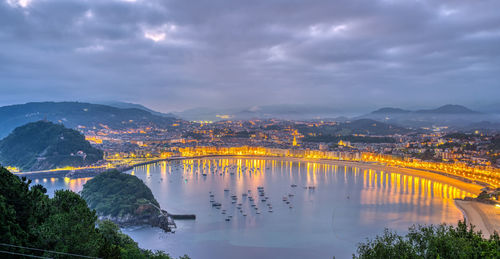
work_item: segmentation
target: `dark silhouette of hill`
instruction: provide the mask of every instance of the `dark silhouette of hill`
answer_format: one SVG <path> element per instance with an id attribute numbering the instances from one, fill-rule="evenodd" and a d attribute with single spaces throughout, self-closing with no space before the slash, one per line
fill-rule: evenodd
<path id="1" fill-rule="evenodd" d="M 156 111 L 139 104 L 124 102 L 115 101 L 112 101 L 108 102 L 98 103 L 101 104 L 106 105 L 122 109 L 138 109 L 146 111 L 154 115 L 171 118 L 175 118 L 178 117 L 171 113 L 164 113 Z"/>
<path id="2" fill-rule="evenodd" d="M 66 128 L 64 126 L 45 121 L 37 121 L 17 128 L 9 135 L 0 142 L 0 162 L 4 165 L 15 166 L 25 171 L 42 170 L 68 166 L 86 166 L 95 163 L 103 158 L 103 152 L 91 146 L 90 144 L 80 132 Z"/>
<path id="3" fill-rule="evenodd" d="M 385 107 L 372 112 L 372 114 L 387 114 L 404 113 L 410 113 L 411 111 L 406 110 L 398 108 L 386 107 Z"/>
<path id="4" fill-rule="evenodd" d="M 160 215 L 159 209 L 160 205 L 154 197 L 151 191 L 140 179 L 135 176 L 121 173 L 115 170 L 106 172 L 98 175 L 86 183 L 81 193 L 81 195 L 87 202 L 91 209 L 95 209 L 100 216 L 113 217 L 127 217 L 131 216 L 138 217 L 143 216 L 143 214 L 152 215 Z"/>
<path id="5" fill-rule="evenodd" d="M 250 107 L 228 108 L 215 108 L 202 107 L 191 109 L 176 113 L 179 117 L 189 120 L 210 120 L 217 121 L 222 119 L 216 115 L 229 115 L 231 119 L 242 120 L 257 119 L 268 119 L 272 118 L 276 119 L 297 120 L 307 120 L 315 118 L 335 118 L 343 114 L 336 109 L 328 106 L 297 104 L 276 104 L 274 105 L 262 105 Z"/>
<path id="6" fill-rule="evenodd" d="M 422 127 L 443 126 L 447 126 L 455 128 L 467 128 L 472 124 L 480 122 L 494 122 L 499 120 L 499 118 L 493 114 L 487 114 L 475 111 L 460 105 L 453 105 L 449 104 L 433 109 L 425 109 L 413 111 L 390 107 L 382 108 L 362 116 L 356 117 L 356 119 L 371 119 L 379 121 L 402 126 L 415 128 Z"/>
<path id="7" fill-rule="evenodd" d="M 359 119 L 356 120 L 340 124 L 343 129 L 347 129 L 351 130 L 355 134 L 379 135 L 387 135 L 400 134 L 409 132 L 409 130 L 405 128 L 369 119 Z"/>
<path id="8" fill-rule="evenodd" d="M 415 112 L 418 113 L 439 114 L 478 114 L 481 112 L 477 112 L 470 109 L 466 107 L 459 105 L 453 105 L 449 104 L 436 108 L 437 109 L 419 110 Z"/>
<path id="9" fill-rule="evenodd" d="M 338 123 L 334 125 L 322 125 L 314 127 L 310 127 L 306 125 L 298 125 L 294 126 L 299 130 L 299 132 L 307 136 L 313 135 L 314 136 L 333 136 L 337 137 L 344 136 L 356 135 L 377 136 L 385 136 L 397 134 L 403 134 L 408 133 L 411 131 L 405 128 L 389 124 L 370 119 L 358 119 L 360 120 L 347 121 L 342 123 Z M 308 138 L 309 140 L 313 140 L 315 138 Z"/>

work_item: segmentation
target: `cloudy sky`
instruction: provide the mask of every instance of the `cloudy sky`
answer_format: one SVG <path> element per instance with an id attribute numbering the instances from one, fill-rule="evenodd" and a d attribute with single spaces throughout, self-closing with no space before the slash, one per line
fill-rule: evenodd
<path id="1" fill-rule="evenodd" d="M 365 0 L 251 0 L 157 0 L 0 0 L 0 105 L 49 100 L 107 101 L 115 100 L 139 103 L 163 111 L 176 111 L 197 107 L 233 107 L 278 104 L 307 104 L 324 105 L 346 110 L 368 109 L 385 106 L 398 106 L 407 108 L 428 107 L 451 103 L 477 107 L 500 102 L 500 0 L 442 0 Z"/>

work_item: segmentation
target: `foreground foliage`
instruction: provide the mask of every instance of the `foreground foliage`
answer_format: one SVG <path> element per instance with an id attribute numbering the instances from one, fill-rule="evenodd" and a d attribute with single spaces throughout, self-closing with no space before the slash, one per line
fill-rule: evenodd
<path id="1" fill-rule="evenodd" d="M 117 216 L 120 217 L 129 214 L 135 214 L 141 205 L 153 204 L 157 207 L 160 207 L 151 191 L 140 179 L 135 176 L 121 173 L 115 170 L 113 170 L 98 175 L 86 183 L 81 193 L 82 197 L 86 200 L 90 208 L 94 209 L 101 215 Z M 158 209 L 150 210 L 150 213 L 158 213 Z"/>
<path id="2" fill-rule="evenodd" d="M 121 232 L 115 224 L 109 221 L 97 222 L 96 212 L 88 208 L 86 202 L 77 194 L 68 190 L 62 190 L 56 191 L 53 198 L 49 198 L 46 194 L 46 189 L 40 185 L 35 185 L 30 187 L 31 181 L 17 177 L 1 166 L 0 168 L 0 258 L 10 258 L 5 252 L 11 252 L 57 258 L 68 258 L 67 255 L 51 253 L 54 251 L 82 255 L 106 258 L 170 258 L 167 254 L 140 249 L 137 244 L 129 237 Z M 9 247 L 2 244 L 43 249 L 39 251 L 16 247 Z M 18 257 L 11 255 L 13 259 Z"/>
<path id="3" fill-rule="evenodd" d="M 409 229 L 409 233 L 404 236 L 399 235 L 386 229 L 382 236 L 377 236 L 374 240 L 369 240 L 365 243 L 359 243 L 357 251 L 358 255 L 353 255 L 353 258 L 500 258 L 500 239 L 497 232 L 488 239 L 482 237 L 480 231 L 475 231 L 472 225 L 468 226 L 464 221 L 459 221 L 457 227 L 443 224 L 436 226 L 432 225 L 428 226 L 414 226 Z"/>

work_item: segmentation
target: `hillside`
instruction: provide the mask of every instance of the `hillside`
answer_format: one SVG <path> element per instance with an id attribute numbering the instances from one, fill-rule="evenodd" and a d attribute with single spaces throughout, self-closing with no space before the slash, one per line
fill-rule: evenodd
<path id="1" fill-rule="evenodd" d="M 366 119 L 360 119 L 356 120 L 342 124 L 343 129 L 348 129 L 354 134 L 380 135 L 385 135 L 402 134 L 410 132 L 408 129 L 386 123 L 379 122 L 374 120 Z"/>
<path id="2" fill-rule="evenodd" d="M 95 209 L 99 215 L 104 216 L 121 217 L 128 214 L 132 215 L 141 214 L 140 209 L 152 205 L 159 207 L 158 203 L 154 197 L 151 191 L 140 179 L 135 176 L 122 173 L 115 171 L 110 171 L 101 174 L 88 181 L 84 186 L 81 195 L 87 202 L 90 208 Z M 159 214 L 158 210 L 153 208 L 150 213 Z"/>
<path id="3" fill-rule="evenodd" d="M 386 107 L 385 107 L 372 112 L 372 114 L 391 114 L 408 113 L 412 111 L 410 111 L 398 108 Z"/>
<path id="4" fill-rule="evenodd" d="M 481 113 L 460 105 L 455 105 L 447 104 L 434 109 L 417 110 L 411 111 L 398 108 L 382 108 L 365 115 L 355 118 L 358 119 L 370 119 L 402 126 L 416 128 L 421 127 L 444 126 L 448 126 L 454 128 L 459 128 L 463 129 L 470 128 L 469 125 L 483 121 L 492 122 L 497 122 L 499 118 L 493 114 L 489 114 Z"/>
<path id="5" fill-rule="evenodd" d="M 176 118 L 175 114 L 169 113 L 164 113 L 153 110 L 144 106 L 140 104 L 131 103 L 115 101 L 111 101 L 107 102 L 100 103 L 98 104 L 106 105 L 122 109 L 138 109 L 146 111 L 154 115 L 171 118 Z"/>
<path id="6" fill-rule="evenodd" d="M 350 121 L 333 125 L 327 125 L 312 127 L 304 125 L 296 126 L 297 130 L 305 136 L 317 136 L 315 137 L 309 137 L 304 140 L 312 141 L 322 141 L 325 137 L 328 138 L 346 136 L 356 135 L 379 136 L 385 136 L 397 134 L 404 134 L 410 132 L 408 129 L 401 127 L 369 119 L 360 119 L 358 120 Z M 364 139 L 356 138 L 358 142 L 369 141 L 373 141 L 373 139 Z"/>
<path id="7" fill-rule="evenodd" d="M 84 136 L 77 131 L 63 127 L 64 126 L 45 121 L 39 121 L 16 128 L 9 136 L 0 141 L 0 162 L 4 165 L 14 166 L 20 168 L 24 171 L 42 170 L 68 166 L 84 166 L 92 164 L 102 159 L 103 152 L 91 146 Z"/>
<path id="8" fill-rule="evenodd" d="M 189 120 L 210 120 L 215 121 L 224 120 L 219 115 L 229 115 L 229 118 L 239 120 L 247 120 L 256 118 L 265 119 L 273 118 L 277 119 L 298 120 L 308 120 L 312 118 L 331 118 L 339 116 L 343 114 L 336 109 L 328 106 L 295 104 L 277 104 L 273 105 L 264 105 L 249 107 L 219 108 L 200 107 L 186 110 L 176 113 L 177 116 Z"/>
<path id="9" fill-rule="evenodd" d="M 0 138 L 6 136 L 15 128 L 30 122 L 42 120 L 46 120 L 58 123 L 62 123 L 69 128 L 75 128 L 80 125 L 89 128 L 97 127 L 96 128 L 108 127 L 114 129 L 136 128 L 142 126 L 153 126 L 165 128 L 171 128 L 172 124 L 178 120 L 174 118 L 154 115 L 147 111 L 135 108 L 131 108 L 123 109 L 105 105 L 75 102 L 34 102 L 30 103 L 0 107 L 0 119 L 3 123 L 0 126 Z"/>
<path id="10" fill-rule="evenodd" d="M 466 107 L 459 105 L 453 105 L 449 104 L 436 108 L 437 109 L 419 110 L 415 112 L 418 113 L 439 114 L 479 114 L 479 112 L 474 111 Z"/>
<path id="11" fill-rule="evenodd" d="M 84 186 L 81 195 L 86 201 L 91 209 L 95 209 L 100 219 L 102 220 L 106 219 L 122 226 L 133 225 L 149 225 L 160 228 L 166 231 L 171 231 L 171 220 L 165 211 L 161 211 L 160 206 L 154 197 L 151 191 L 140 179 L 135 176 L 126 174 L 113 170 L 101 174 L 88 181 Z"/>

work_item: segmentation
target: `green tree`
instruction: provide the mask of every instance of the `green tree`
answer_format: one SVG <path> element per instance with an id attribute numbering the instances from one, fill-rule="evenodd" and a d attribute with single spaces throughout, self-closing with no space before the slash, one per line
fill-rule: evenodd
<path id="1" fill-rule="evenodd" d="M 96 228 L 95 223 L 97 219 L 95 212 L 90 210 L 84 200 L 77 194 L 68 190 L 60 190 L 55 192 L 54 198 L 50 199 L 50 211 L 49 215 L 43 223 L 37 226 L 34 231 L 38 236 L 39 247 L 43 247 L 49 250 L 78 254 L 84 254 L 92 256 L 98 256 L 102 238 L 99 234 Z"/>
<path id="2" fill-rule="evenodd" d="M 489 239 L 483 238 L 480 231 L 475 231 L 472 225 L 468 226 L 465 222 L 459 221 L 457 227 L 445 224 L 425 226 L 413 226 L 405 236 L 401 236 L 386 229 L 383 235 L 378 236 L 374 239 L 358 245 L 357 255 L 353 255 L 353 258 L 500 258 L 500 240 L 499 236 L 496 232 Z"/>
<path id="3" fill-rule="evenodd" d="M 1 214 L 0 218 L 1 222 L 0 228 L 4 230 L 4 234 L 0 235 L 0 242 L 24 245 L 37 238 L 30 231 L 35 226 L 44 220 L 48 210 L 48 198 L 45 194 L 47 190 L 40 185 L 35 185 L 30 189 L 31 180 L 24 178 L 20 178 L 12 174 L 4 168 L 0 166 L 0 208 Z"/>
<path id="4" fill-rule="evenodd" d="M 40 185 L 35 185 L 30 188 L 31 181 L 14 175 L 0 165 L 0 243 L 42 249 L 46 252 L 42 252 L 26 249 L 1 246 L 1 250 L 34 255 L 61 258 L 68 258 L 52 251 L 105 258 L 154 258 L 167 259 L 171 257 L 163 252 L 156 252 L 140 249 L 137 244 L 128 236 L 122 233 L 116 225 L 109 221 L 98 222 L 95 210 L 89 209 L 84 199 L 74 192 L 67 190 L 56 191 L 53 198 L 49 198 L 46 194 L 46 189 Z"/>
<path id="5" fill-rule="evenodd" d="M 101 174 L 88 181 L 85 185 L 81 193 L 82 197 L 86 200 L 90 208 L 94 209 L 101 215 L 122 216 L 128 214 L 133 215 L 139 213 L 143 215 L 148 213 L 153 214 L 158 214 L 159 212 L 155 207 L 160 207 L 151 191 L 140 179 L 135 176 L 121 173 L 115 170 L 113 170 Z M 155 206 L 149 206 L 151 203 Z"/>

